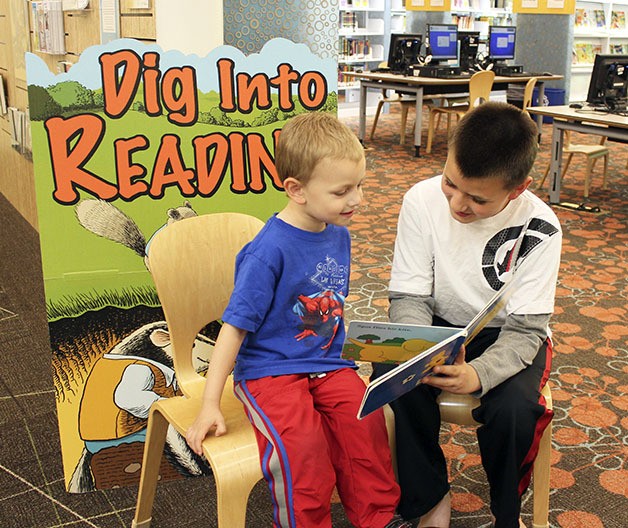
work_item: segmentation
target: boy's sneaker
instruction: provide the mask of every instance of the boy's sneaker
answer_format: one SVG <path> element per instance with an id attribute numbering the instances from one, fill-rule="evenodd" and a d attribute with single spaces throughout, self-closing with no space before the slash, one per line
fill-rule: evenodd
<path id="1" fill-rule="evenodd" d="M 396 514 L 394 516 L 384 528 L 414 528 L 414 524 L 409 521 L 405 521 L 400 515 Z"/>

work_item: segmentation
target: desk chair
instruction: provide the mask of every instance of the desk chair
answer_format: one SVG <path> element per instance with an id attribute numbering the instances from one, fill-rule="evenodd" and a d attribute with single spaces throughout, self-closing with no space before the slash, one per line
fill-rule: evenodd
<path id="1" fill-rule="evenodd" d="M 449 132 L 451 115 L 455 115 L 458 121 L 469 109 L 489 100 L 495 74 L 492 70 L 484 70 L 473 74 L 469 81 L 469 98 L 467 102 L 462 104 L 456 104 L 449 106 L 434 106 L 430 109 L 426 152 L 431 154 L 432 141 L 435 128 L 435 123 L 436 117 L 442 114 L 447 115 L 447 132 Z"/>
<path id="2" fill-rule="evenodd" d="M 528 108 L 532 106 L 533 91 L 538 80 L 537 77 L 531 77 L 527 82 L 524 89 L 523 101 L 522 106 L 522 110 L 529 116 Z"/>
<path id="3" fill-rule="evenodd" d="M 609 155 L 609 149 L 605 146 L 606 137 L 602 137 L 599 144 L 571 144 L 571 133 L 565 130 L 563 140 L 563 154 L 569 154 L 562 170 L 562 176 L 564 177 L 574 154 L 584 154 L 587 158 L 584 189 L 584 198 L 588 198 L 589 194 L 591 176 L 594 165 L 598 158 L 603 157 L 604 161 L 603 170 L 603 189 L 607 190 L 607 175 Z M 551 162 L 547 166 L 541 181 L 537 187 L 541 189 L 550 170 Z"/>
<path id="4" fill-rule="evenodd" d="M 416 105 L 416 97 L 412 95 L 406 95 L 395 91 L 392 95 L 388 95 L 388 90 L 382 88 L 382 94 L 377 106 L 370 134 L 370 140 L 373 140 L 374 135 L 382 108 L 385 103 L 395 104 L 398 103 L 401 105 L 400 141 L 401 146 L 405 144 L 405 139 L 407 123 L 407 118 L 409 110 Z"/>
<path id="5" fill-rule="evenodd" d="M 154 402 L 150 412 L 135 517 L 132 523 L 132 528 L 149 528 L 151 521 L 151 514 L 165 438 L 169 423 L 183 436 L 200 410 L 205 379 L 194 370 L 192 349 L 196 335 L 207 324 L 220 318 L 228 302 L 233 286 L 236 253 L 254 237 L 263 225 L 259 219 L 239 213 L 219 213 L 192 217 L 170 225 L 155 236 L 149 248 L 150 269 L 165 316 L 171 340 L 177 382 L 184 395 Z M 241 402 L 233 395 L 231 376 L 223 392 L 221 407 L 229 433 L 220 437 L 208 436 L 203 443 L 203 451 L 211 466 L 216 485 L 218 527 L 223 528 L 243 528 L 245 524 L 247 499 L 253 486 L 262 478 L 257 445 L 254 432 L 244 412 Z"/>
<path id="6" fill-rule="evenodd" d="M 552 426 L 551 422 L 547 425 L 540 442 L 539 451 L 534 464 L 532 485 L 533 489 L 533 528 L 549 528 L 549 490 L 551 443 Z M 476 426 L 481 425 L 474 420 L 470 412 L 480 404 L 479 399 L 469 395 L 456 394 L 442 391 L 437 400 L 442 421 L 454 424 L 469 426 Z M 396 472 L 396 451 L 394 413 L 389 405 L 384 405 L 384 411 L 393 461 L 393 466 Z M 552 410 L 552 398 L 549 383 L 546 383 L 541 392 L 545 399 L 547 408 Z"/>
<path id="7" fill-rule="evenodd" d="M 382 88 L 381 96 L 377 106 L 370 134 L 370 140 L 373 140 L 375 132 L 383 105 L 387 103 L 392 104 L 400 103 L 401 107 L 400 140 L 400 145 L 405 145 L 407 122 L 408 113 L 410 109 L 416 106 L 416 96 L 410 93 L 405 93 L 402 91 L 395 91 L 390 95 L 388 95 L 389 90 Z M 424 105 L 430 108 L 434 105 L 436 100 L 440 100 L 440 97 L 423 97 Z M 383 61 L 378 67 L 382 68 L 387 66 L 387 62 Z"/>

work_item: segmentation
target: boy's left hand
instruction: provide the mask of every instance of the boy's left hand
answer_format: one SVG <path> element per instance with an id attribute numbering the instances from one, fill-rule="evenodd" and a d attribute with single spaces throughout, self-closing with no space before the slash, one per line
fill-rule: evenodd
<path id="1" fill-rule="evenodd" d="M 476 371 L 471 365 L 465 362 L 465 349 L 463 344 L 455 361 L 452 365 L 442 365 L 434 367 L 433 373 L 437 375 L 423 377 L 422 383 L 450 392 L 460 394 L 469 394 L 477 391 L 481 389 L 481 384 Z"/>

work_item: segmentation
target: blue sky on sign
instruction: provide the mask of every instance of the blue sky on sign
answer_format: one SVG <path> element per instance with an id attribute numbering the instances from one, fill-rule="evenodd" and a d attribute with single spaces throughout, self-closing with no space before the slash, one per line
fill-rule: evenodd
<path id="1" fill-rule="evenodd" d="M 302 74 L 307 71 L 317 71 L 323 74 L 329 84 L 329 92 L 337 90 L 337 65 L 334 59 L 323 59 L 312 53 L 305 44 L 299 44 L 283 38 L 276 38 L 267 42 L 260 52 L 247 56 L 234 47 L 224 45 L 216 48 L 203 58 L 193 53 L 188 55 L 175 50 L 163 51 L 157 44 L 147 44 L 131 39 L 118 39 L 104 45 L 88 47 L 81 55 L 79 61 L 66 73 L 51 73 L 43 59 L 32 53 L 26 53 L 27 81 L 29 85 L 38 85 L 46 88 L 65 81 L 77 81 L 87 88 L 94 90 L 101 87 L 101 75 L 98 57 L 103 53 L 126 49 L 131 49 L 141 56 L 145 53 L 151 51 L 160 53 L 160 70 L 164 72 L 173 67 L 192 66 L 196 69 L 198 87 L 201 92 L 218 91 L 217 61 L 222 58 L 229 58 L 235 62 L 235 73 L 244 72 L 251 74 L 264 73 L 270 76 L 275 76 L 279 64 L 288 63 L 298 72 Z"/>

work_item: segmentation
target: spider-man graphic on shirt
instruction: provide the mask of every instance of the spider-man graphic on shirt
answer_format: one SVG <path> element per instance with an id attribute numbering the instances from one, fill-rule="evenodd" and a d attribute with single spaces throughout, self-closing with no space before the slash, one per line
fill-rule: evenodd
<path id="1" fill-rule="evenodd" d="M 309 336 L 319 336 L 330 337 L 329 341 L 320 348 L 325 349 L 329 348 L 336 334 L 343 315 L 344 297 L 337 292 L 330 290 L 327 290 L 310 295 L 299 295 L 293 310 L 300 318 L 302 322 L 302 331 L 294 337 L 299 341 Z"/>

